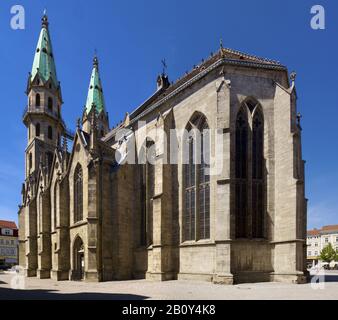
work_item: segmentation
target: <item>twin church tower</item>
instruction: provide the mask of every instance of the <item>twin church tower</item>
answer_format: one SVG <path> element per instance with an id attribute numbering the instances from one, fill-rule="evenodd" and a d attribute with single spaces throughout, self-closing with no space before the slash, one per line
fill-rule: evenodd
<path id="1" fill-rule="evenodd" d="M 29 76 L 27 86 L 28 106 L 24 114 L 24 123 L 28 130 L 28 146 L 26 150 L 26 180 L 32 173 L 37 172 L 41 162 L 46 163 L 50 170 L 51 168 L 55 148 L 60 148 L 62 143 L 63 138 L 68 138 L 73 139 L 73 135 L 67 130 L 65 123 L 62 118 L 62 92 L 60 82 L 58 81 L 53 50 L 49 30 L 48 18 L 45 14 L 42 19 L 42 26 L 34 58 L 32 70 Z M 103 91 L 99 74 L 99 65 L 97 57 L 94 57 L 93 66 L 87 100 L 83 114 L 82 120 L 83 128 L 89 133 L 90 128 L 89 119 L 89 115 L 95 111 L 98 122 L 98 132 L 102 136 L 108 133 L 109 127 L 108 115 L 105 110 Z"/>

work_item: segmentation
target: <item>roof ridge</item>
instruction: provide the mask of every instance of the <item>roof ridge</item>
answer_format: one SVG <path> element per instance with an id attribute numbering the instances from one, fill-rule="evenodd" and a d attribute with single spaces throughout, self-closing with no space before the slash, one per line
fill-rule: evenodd
<path id="1" fill-rule="evenodd" d="M 280 61 L 275 60 L 259 56 L 251 54 L 246 53 L 241 51 L 229 48 L 222 48 L 219 50 L 223 50 L 230 53 L 241 55 L 250 59 L 251 58 L 264 61 L 271 63 L 272 63 L 276 64 L 281 65 Z"/>

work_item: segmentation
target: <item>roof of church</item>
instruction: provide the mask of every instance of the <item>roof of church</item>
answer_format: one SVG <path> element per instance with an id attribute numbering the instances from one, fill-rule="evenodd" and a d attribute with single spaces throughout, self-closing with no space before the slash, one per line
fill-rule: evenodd
<path id="1" fill-rule="evenodd" d="M 89 114 L 92 108 L 93 104 L 95 104 L 98 114 L 105 110 L 105 104 L 102 86 L 100 77 L 99 72 L 99 65 L 98 58 L 95 56 L 93 60 L 93 68 L 90 80 L 90 84 L 89 84 L 87 100 L 85 110 L 86 108 L 86 113 Z"/>
<path id="2" fill-rule="evenodd" d="M 140 106 L 130 114 L 130 118 L 132 119 L 140 115 L 151 105 L 153 105 L 160 101 L 180 88 L 210 68 L 219 61 L 223 61 L 229 64 L 240 64 L 245 66 L 258 67 L 264 68 L 285 70 L 287 68 L 277 61 L 248 54 L 235 50 L 221 47 L 215 54 L 211 54 L 209 58 L 201 61 L 203 62 L 199 65 L 196 65 L 190 72 L 186 72 L 184 76 L 178 79 L 164 90 L 159 90 Z"/>
<path id="3" fill-rule="evenodd" d="M 51 78 L 56 86 L 58 83 L 55 64 L 52 46 L 51 40 L 48 28 L 48 19 L 45 14 L 42 19 L 42 27 L 38 41 L 31 73 L 32 78 L 33 80 L 37 73 L 42 79 L 43 81 L 47 81 Z"/>
<path id="4" fill-rule="evenodd" d="M 240 65 L 250 67 L 263 68 L 279 70 L 287 70 L 287 68 L 278 61 L 260 57 L 241 52 L 233 49 L 225 48 L 221 45 L 220 49 L 215 54 L 211 54 L 208 59 L 202 60 L 201 64 L 197 65 L 189 72 L 187 72 L 173 83 L 168 86 L 158 90 L 143 103 L 130 114 L 130 124 L 136 121 L 147 113 L 156 108 L 164 101 L 177 93 L 192 83 L 195 79 L 199 79 L 212 70 L 214 66 L 218 66 L 224 63 L 231 65 Z M 123 123 L 120 123 L 108 133 L 103 140 L 107 141 L 115 135 L 119 128 L 123 127 Z"/>

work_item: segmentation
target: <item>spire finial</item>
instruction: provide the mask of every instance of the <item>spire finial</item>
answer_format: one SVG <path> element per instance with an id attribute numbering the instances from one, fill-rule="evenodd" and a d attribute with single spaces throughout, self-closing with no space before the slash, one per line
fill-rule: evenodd
<path id="1" fill-rule="evenodd" d="M 48 23 L 47 9 L 44 9 L 43 13 L 42 22 L 42 27 L 48 29 L 49 21 Z"/>
<path id="2" fill-rule="evenodd" d="M 98 70 L 99 63 L 97 55 L 97 51 L 95 48 L 93 62 L 93 67 L 97 68 Z"/>
<path id="3" fill-rule="evenodd" d="M 165 58 L 161 60 L 162 66 L 163 66 L 162 75 L 166 75 L 167 66 L 166 59 Z"/>
<path id="4" fill-rule="evenodd" d="M 223 49 L 223 40 L 224 39 L 220 38 L 220 49 Z"/>

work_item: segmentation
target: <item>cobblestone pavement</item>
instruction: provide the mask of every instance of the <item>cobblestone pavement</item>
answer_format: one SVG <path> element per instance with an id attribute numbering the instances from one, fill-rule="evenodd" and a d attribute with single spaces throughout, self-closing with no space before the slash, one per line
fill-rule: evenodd
<path id="1" fill-rule="evenodd" d="M 152 299 L 190 300 L 194 299 L 199 300 L 207 299 L 205 300 L 270 299 L 338 299 L 338 271 L 327 271 L 325 275 L 325 283 L 316 284 L 316 288 L 310 283 L 302 285 L 279 283 L 269 283 L 241 284 L 232 286 L 220 285 L 216 285 L 207 282 L 183 281 L 153 282 L 144 280 L 121 281 L 98 283 L 74 282 L 69 281 L 59 282 L 51 280 L 40 280 L 36 278 L 16 278 L 14 273 L 4 273 L 0 274 L 0 299 L 103 299 L 116 299 L 120 300 L 129 299 L 135 300 Z M 24 286 L 25 289 L 21 290 L 12 288 Z"/>

